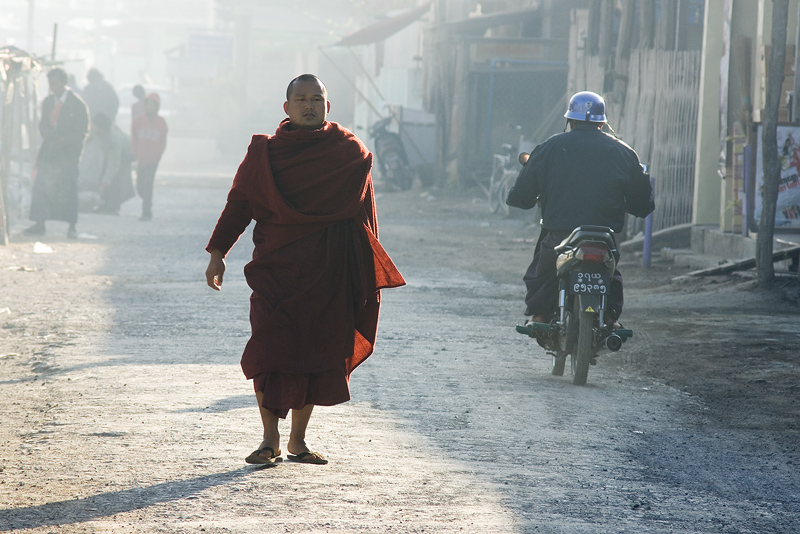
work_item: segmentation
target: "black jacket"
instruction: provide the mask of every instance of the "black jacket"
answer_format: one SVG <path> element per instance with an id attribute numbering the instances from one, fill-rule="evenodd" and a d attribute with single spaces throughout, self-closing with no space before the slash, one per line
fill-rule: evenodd
<path id="1" fill-rule="evenodd" d="M 50 125 L 50 117 L 58 99 L 52 94 L 45 98 L 42 107 L 42 114 L 39 127 L 43 140 L 37 159 L 42 162 L 50 162 L 60 166 L 77 167 L 88 130 L 89 118 L 87 106 L 81 98 L 71 90 L 67 89 L 68 93 L 59 114 L 55 127 Z"/>
<path id="2" fill-rule="evenodd" d="M 596 125 L 579 123 L 571 131 L 555 135 L 536 147 L 521 171 L 507 197 L 507 205 L 525 209 L 535 207 L 538 198 L 542 210 L 543 228 L 553 231 L 570 231 L 581 225 L 601 225 L 610 227 L 615 231 L 622 231 L 626 211 L 638 217 L 645 217 L 655 209 L 650 181 L 635 151 L 625 143 L 598 129 Z"/>

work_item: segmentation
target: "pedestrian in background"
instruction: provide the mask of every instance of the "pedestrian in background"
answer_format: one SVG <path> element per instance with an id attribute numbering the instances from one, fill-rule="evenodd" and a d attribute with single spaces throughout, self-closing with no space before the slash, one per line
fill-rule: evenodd
<path id="1" fill-rule="evenodd" d="M 88 106 L 92 117 L 100 113 L 105 114 L 114 123 L 119 107 L 119 99 L 115 90 L 111 84 L 106 81 L 102 73 L 95 68 L 91 68 L 87 74 L 88 83 L 81 92 L 82 97 Z"/>
<path id="2" fill-rule="evenodd" d="M 145 96 L 145 114 L 139 116 L 132 121 L 131 134 L 131 147 L 137 163 L 136 177 L 136 189 L 142 200 L 142 206 L 141 221 L 148 221 L 152 219 L 152 204 L 155 175 L 161 158 L 165 150 L 168 131 L 166 120 L 158 114 L 160 106 L 160 96 L 154 92 Z"/>
<path id="3" fill-rule="evenodd" d="M 129 137 L 121 130 L 102 112 L 92 118 L 89 137 L 87 138 L 80 162 L 79 195 L 83 211 L 94 211 L 107 214 L 118 214 L 121 203 L 134 196 L 131 175 L 132 156 Z"/>
<path id="4" fill-rule="evenodd" d="M 315 405 L 335 405 L 349 400 L 349 374 L 374 351 L 381 289 L 402 286 L 404 280 L 379 242 L 371 174 L 372 156 L 357 136 L 326 118 L 330 105 L 324 84 L 314 75 L 302 75 L 289 83 L 284 110 L 289 117 L 283 120 L 274 135 L 255 135 L 236 174 L 227 202 L 206 249 L 211 255 L 206 274 L 208 286 L 219 291 L 225 269 L 224 257 L 254 218 L 254 258 L 245 268 L 246 281 L 252 289 L 250 315 L 252 334 L 240 361 L 246 377 L 253 381 L 264 432 L 261 445 L 244 460 L 250 464 L 275 465 L 281 454 L 278 422 L 292 412 L 291 429 L 287 446 L 289 460 L 323 465 L 328 461 L 306 444 L 306 429 Z"/>
<path id="5" fill-rule="evenodd" d="M 64 69 L 56 67 L 48 72 L 49 94 L 43 102 L 39 129 L 43 139 L 37 158 L 31 197 L 30 218 L 36 223 L 23 232 L 27 235 L 45 235 L 45 220 L 60 220 L 69 223 L 67 237 L 73 239 L 78 237 L 76 227 L 79 205 L 78 190 L 79 162 L 89 124 L 89 115 L 86 103 L 67 86 L 68 76 Z"/>
<path id="6" fill-rule="evenodd" d="M 131 106 L 131 124 L 138 117 L 145 114 L 145 97 L 146 95 L 144 87 L 138 84 L 132 88 L 132 94 L 136 99 Z"/>

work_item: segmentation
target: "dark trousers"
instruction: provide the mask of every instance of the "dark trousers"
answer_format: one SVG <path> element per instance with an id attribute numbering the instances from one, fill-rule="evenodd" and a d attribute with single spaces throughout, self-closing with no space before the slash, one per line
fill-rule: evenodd
<path id="1" fill-rule="evenodd" d="M 152 165 L 138 166 L 137 171 L 137 176 L 136 187 L 138 195 L 142 198 L 142 215 L 152 215 L 152 203 L 154 184 L 154 179 L 158 165 L 157 163 Z"/>
<path id="2" fill-rule="evenodd" d="M 79 205 L 78 192 L 78 166 L 68 163 L 41 162 L 37 162 L 37 172 L 33 183 L 31 195 L 30 219 L 39 223 L 43 223 L 47 220 L 59 220 L 67 222 L 73 225 L 77 222 Z"/>
<path id="3" fill-rule="evenodd" d="M 527 289 L 525 315 L 541 315 L 548 319 L 558 310 L 558 296 L 559 284 L 557 276 L 556 264 L 557 254 L 554 249 L 559 244 L 572 232 L 566 231 L 549 231 L 542 229 L 534 254 L 533 259 L 523 278 Z M 621 272 L 615 270 L 606 302 L 607 310 L 613 319 L 617 319 L 621 314 L 623 306 L 623 289 Z"/>

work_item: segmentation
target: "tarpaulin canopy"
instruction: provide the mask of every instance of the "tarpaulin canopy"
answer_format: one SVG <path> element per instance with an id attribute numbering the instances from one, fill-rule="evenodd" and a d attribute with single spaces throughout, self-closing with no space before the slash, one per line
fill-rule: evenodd
<path id="1" fill-rule="evenodd" d="M 538 6 L 513 10 L 503 11 L 447 22 L 440 26 L 441 29 L 455 33 L 475 33 L 482 34 L 490 27 L 527 21 L 533 18 L 541 16 L 541 12 Z"/>
<path id="2" fill-rule="evenodd" d="M 376 43 L 384 40 L 390 36 L 396 33 L 425 15 L 430 8 L 432 2 L 426 2 L 425 4 L 390 18 L 381 21 L 361 29 L 339 41 L 335 46 L 353 46 Z"/>

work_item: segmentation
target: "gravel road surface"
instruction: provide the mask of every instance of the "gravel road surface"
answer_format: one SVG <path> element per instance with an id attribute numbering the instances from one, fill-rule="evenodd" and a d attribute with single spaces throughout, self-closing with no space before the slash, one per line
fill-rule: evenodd
<path id="1" fill-rule="evenodd" d="M 378 195 L 381 240 L 409 282 L 407 288 L 385 291 L 376 353 L 351 377 L 352 402 L 316 410 L 309 429 L 309 444 L 331 460 L 325 467 L 284 462 L 268 470 L 244 464 L 243 458 L 259 444 L 261 429 L 251 384 L 243 378 L 238 359 L 249 335 L 248 290 L 241 271 L 253 248 L 247 234 L 232 251 L 222 293 L 205 287 L 205 243 L 221 210 L 230 180 L 199 175 L 163 177 L 157 182 L 154 221 L 138 222 L 138 199 L 124 204 L 121 216 L 82 214 L 77 242 L 65 239 L 66 227 L 53 222 L 38 243 L 19 235 L 26 222 L 19 222 L 9 247 L 0 247 L 3 282 L 0 311 L 0 532 L 51 533 L 652 533 L 784 533 L 800 531 L 800 453 L 798 449 L 800 330 L 796 280 L 787 278 L 776 291 L 756 290 L 747 275 L 672 281 L 686 272 L 658 260 L 647 272 L 631 254 L 620 267 L 626 277 L 626 309 L 621 321 L 636 332 L 619 353 L 600 357 L 585 388 L 572 386 L 569 376 L 553 377 L 544 351 L 513 329 L 522 319 L 522 275 L 532 253 L 537 231 L 530 218 L 493 216 L 474 192 L 413 191 Z"/>

